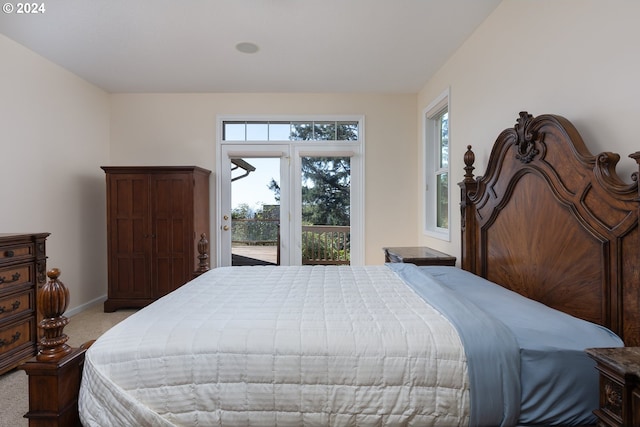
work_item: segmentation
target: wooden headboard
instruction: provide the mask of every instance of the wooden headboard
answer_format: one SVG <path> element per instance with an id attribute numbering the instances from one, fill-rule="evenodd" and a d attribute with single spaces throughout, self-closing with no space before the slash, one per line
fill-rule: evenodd
<path id="1" fill-rule="evenodd" d="M 504 130 L 498 137 L 492 150 L 484 176 L 473 178 L 474 155 L 469 146 L 464 158 L 466 174 L 461 186 L 462 239 L 462 268 L 547 305 L 580 318 L 608 327 L 619 335 L 627 346 L 640 346 L 640 234 L 638 223 L 640 200 L 637 171 L 632 174 L 632 183 L 625 183 L 617 174 L 615 168 L 620 158 L 618 154 L 606 152 L 594 156 L 589 152 L 575 127 L 565 118 L 555 115 L 532 116 L 522 111 L 514 128 Z M 640 166 L 640 151 L 630 155 Z"/>

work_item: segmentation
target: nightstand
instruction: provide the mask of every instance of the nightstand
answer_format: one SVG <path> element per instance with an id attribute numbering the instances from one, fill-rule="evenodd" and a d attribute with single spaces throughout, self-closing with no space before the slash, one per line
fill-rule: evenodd
<path id="1" fill-rule="evenodd" d="M 598 418 L 598 426 L 613 427 L 623 427 L 640 426 L 640 347 L 622 347 L 618 348 L 595 348 L 586 350 L 587 354 L 597 362 L 597 369 L 600 373 L 599 388 L 599 409 L 593 412 Z"/>
<path id="2" fill-rule="evenodd" d="M 456 257 L 440 252 L 428 247 L 385 247 L 383 250 L 385 254 L 385 262 L 400 263 L 411 263 L 420 266 L 432 266 L 436 265 L 443 266 L 455 266 L 456 261 Z"/>

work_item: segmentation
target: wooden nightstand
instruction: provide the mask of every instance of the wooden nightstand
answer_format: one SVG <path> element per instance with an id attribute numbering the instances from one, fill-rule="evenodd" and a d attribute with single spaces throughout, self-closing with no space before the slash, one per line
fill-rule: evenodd
<path id="1" fill-rule="evenodd" d="M 411 263 L 420 266 L 432 266 L 436 265 L 443 266 L 455 266 L 456 261 L 456 257 L 437 251 L 428 247 L 385 247 L 383 250 L 385 254 L 385 262 L 400 263 Z"/>
<path id="2" fill-rule="evenodd" d="M 621 347 L 619 348 L 602 348 L 586 349 L 587 354 L 597 362 L 597 368 L 600 374 L 599 386 L 600 390 L 599 407 L 594 413 L 598 418 L 598 426 L 615 427 L 623 427 L 640 426 L 640 347 Z"/>

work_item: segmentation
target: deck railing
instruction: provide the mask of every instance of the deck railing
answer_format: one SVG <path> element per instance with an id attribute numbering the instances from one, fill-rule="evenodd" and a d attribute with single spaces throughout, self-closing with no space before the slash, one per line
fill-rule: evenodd
<path id="1" fill-rule="evenodd" d="M 338 265 L 350 263 L 350 226 L 345 226 L 302 225 L 302 264 L 323 265 Z"/>
<path id="2" fill-rule="evenodd" d="M 275 245 L 279 239 L 279 231 L 280 221 L 277 219 L 246 219 L 242 218 L 238 219 L 234 218 L 232 221 L 232 242 L 236 243 L 258 245 Z"/>
<path id="3" fill-rule="evenodd" d="M 302 264 L 309 265 L 337 265 L 350 263 L 350 226 L 302 225 Z M 234 219 L 232 226 L 232 240 L 233 244 L 277 246 L 277 264 L 280 260 L 279 251 L 279 241 L 280 237 L 278 220 L 250 219 Z"/>

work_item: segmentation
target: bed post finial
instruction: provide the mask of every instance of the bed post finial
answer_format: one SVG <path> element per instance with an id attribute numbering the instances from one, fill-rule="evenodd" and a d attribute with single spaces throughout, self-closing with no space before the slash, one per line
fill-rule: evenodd
<path id="1" fill-rule="evenodd" d="M 475 161 L 475 155 L 472 150 L 472 146 L 468 144 L 467 149 L 464 155 L 464 161 L 465 165 L 464 170 L 465 170 L 464 181 L 467 182 L 473 182 L 474 178 L 473 171 L 475 168 L 473 165 Z"/>
<path id="2" fill-rule="evenodd" d="M 50 280 L 38 290 L 37 301 L 38 309 L 43 317 L 38 326 L 44 331 L 44 335 L 39 342 L 39 350 L 35 360 L 42 361 L 55 361 L 72 352 L 72 349 L 66 343 L 68 339 L 67 335 L 63 333 L 63 329 L 67 325 L 69 321 L 63 314 L 68 307 L 69 297 L 69 291 L 62 282 L 58 280 L 60 273 L 59 268 L 53 268 L 46 273 Z"/>
<path id="3" fill-rule="evenodd" d="M 194 276 L 198 276 L 203 273 L 209 270 L 209 254 L 208 256 L 209 243 L 204 232 L 202 234 L 197 246 L 199 255 L 198 254 L 199 264 L 198 269 L 195 271 Z"/>

